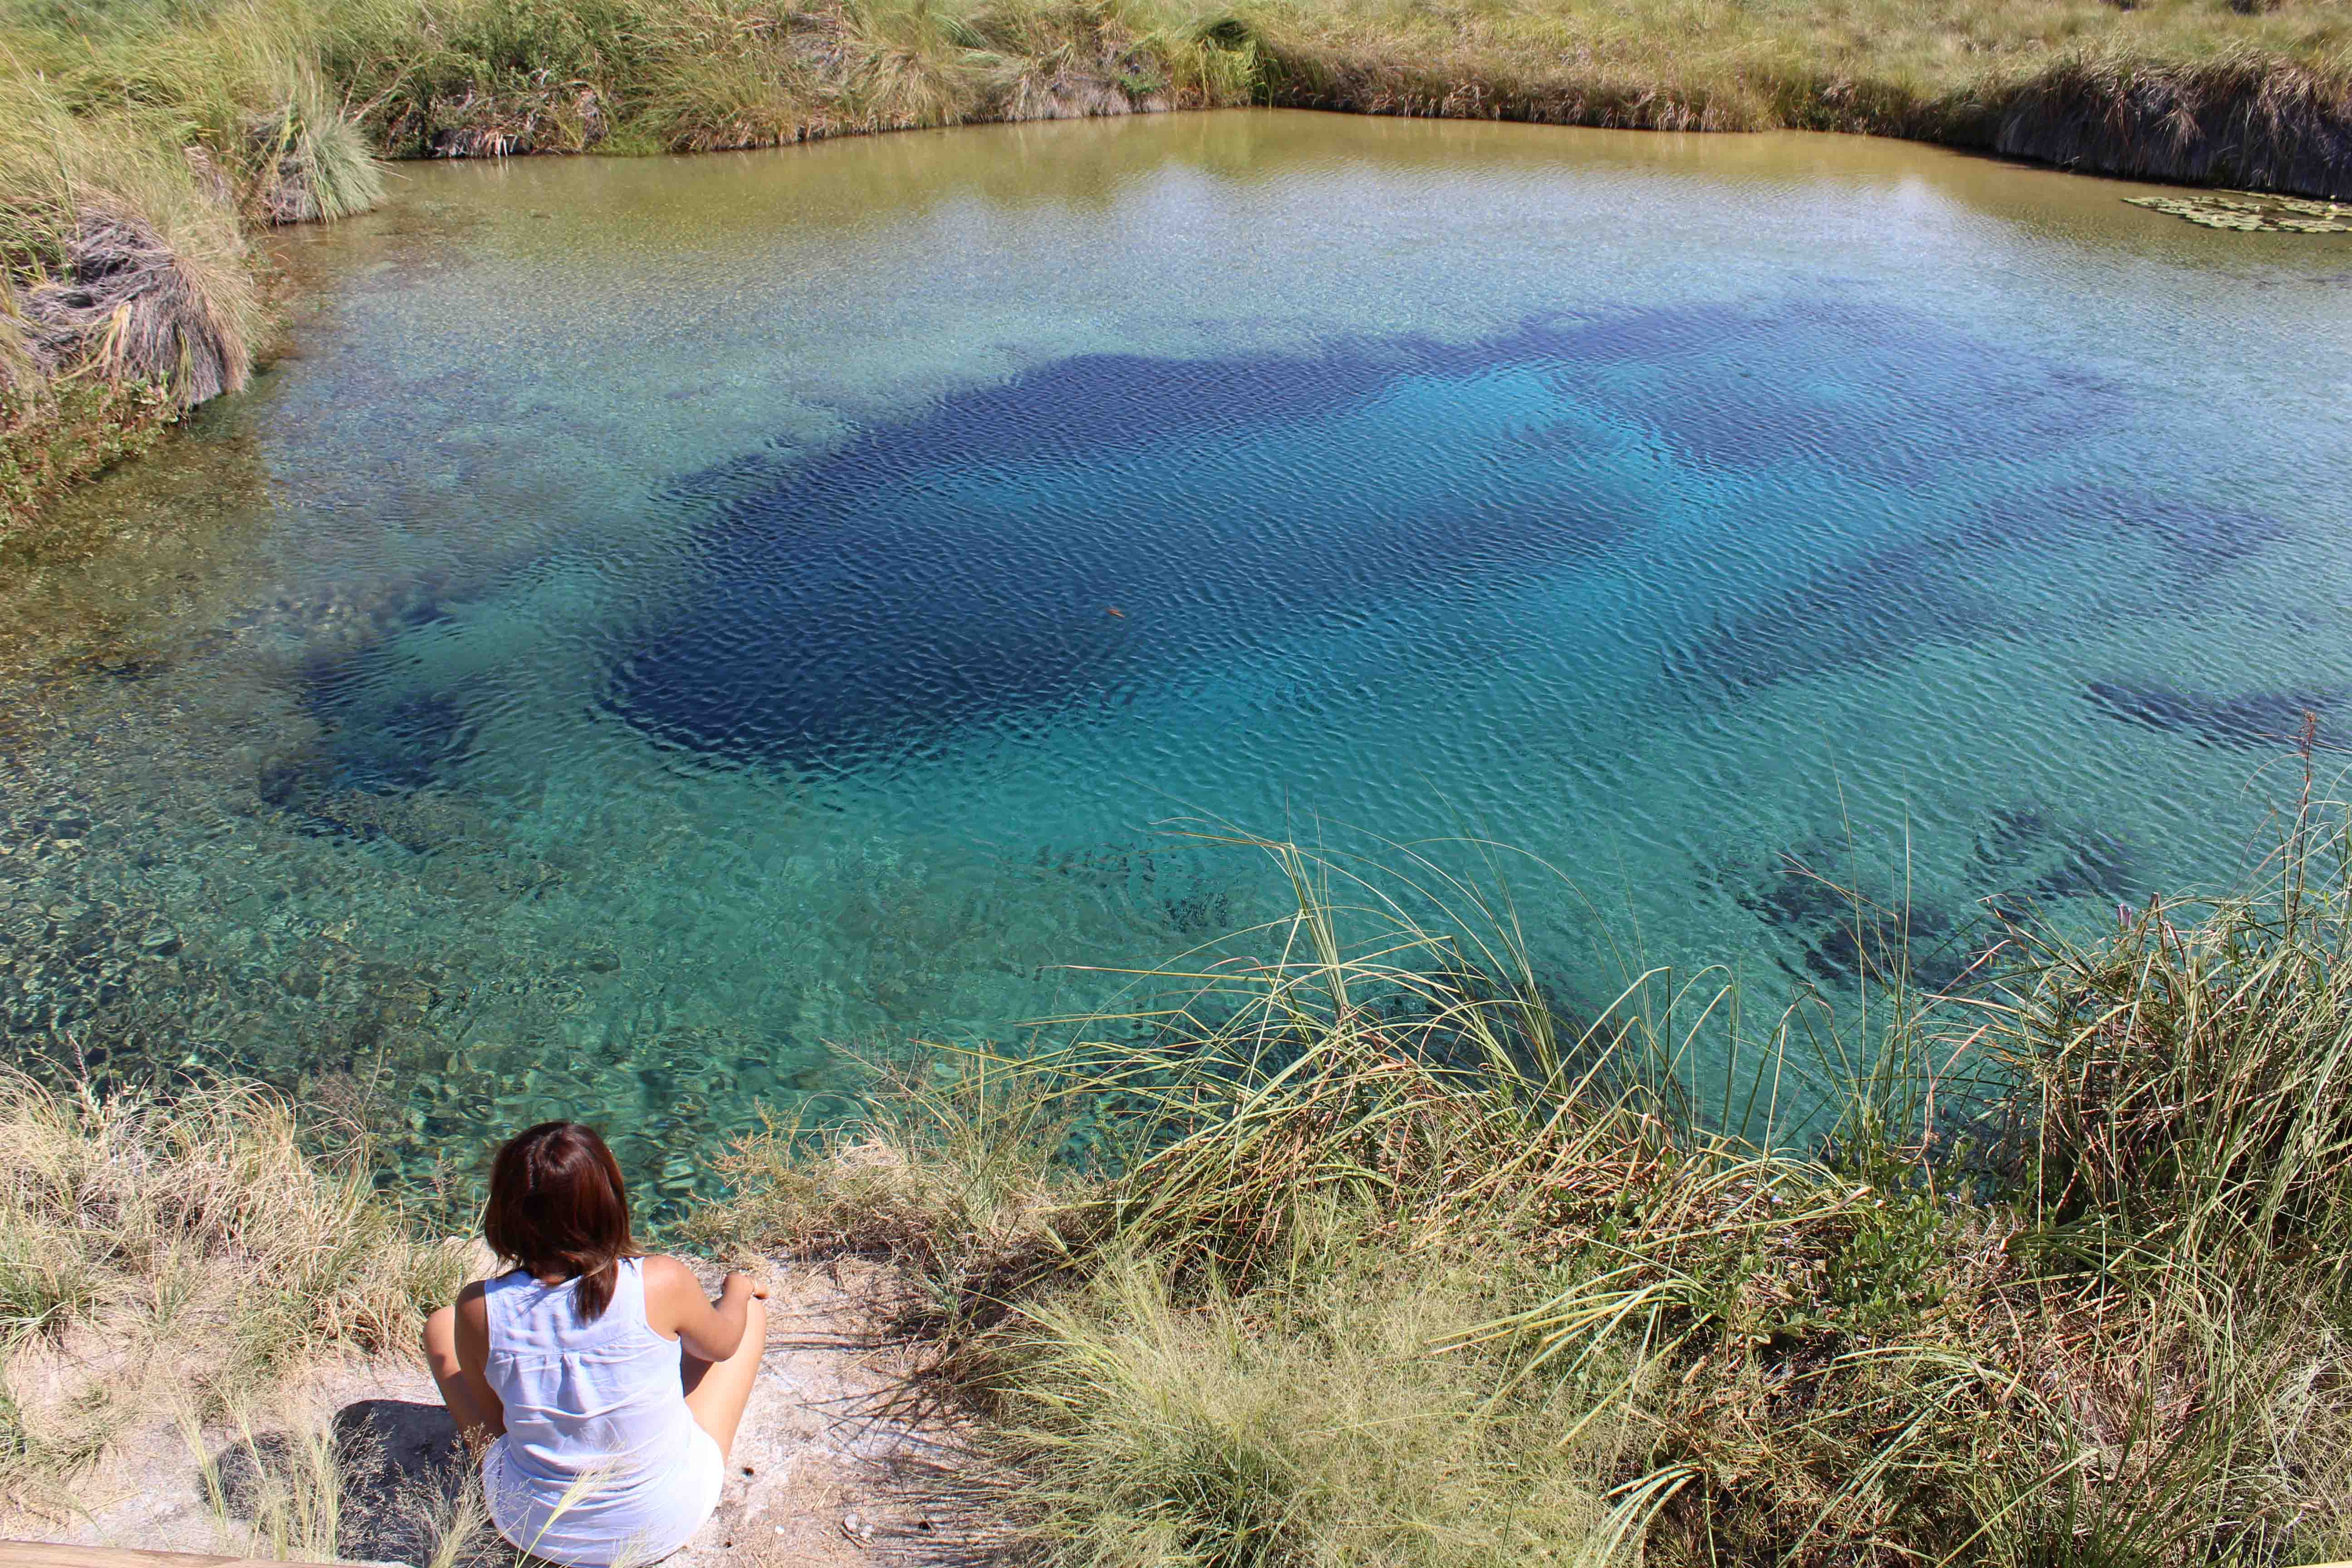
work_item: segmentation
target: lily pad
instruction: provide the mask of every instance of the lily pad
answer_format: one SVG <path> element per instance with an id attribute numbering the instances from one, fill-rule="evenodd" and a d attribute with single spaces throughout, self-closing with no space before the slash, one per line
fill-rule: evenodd
<path id="1" fill-rule="evenodd" d="M 2241 232 L 2288 232 L 2311 234 L 2352 232 L 2352 205 L 2296 197 L 2242 192 L 2213 192 L 2180 196 L 2150 195 L 2122 198 L 2126 203 L 2183 218 L 2200 226 Z"/>

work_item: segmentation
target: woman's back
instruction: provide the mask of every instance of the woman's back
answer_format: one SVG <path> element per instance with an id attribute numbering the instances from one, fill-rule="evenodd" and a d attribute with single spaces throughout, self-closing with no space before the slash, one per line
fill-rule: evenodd
<path id="1" fill-rule="evenodd" d="M 421 1341 L 436 1384 L 459 1432 L 478 1450 L 490 1517 L 509 1542 L 545 1560 L 578 1568 L 649 1563 L 685 1544 L 718 1506 L 726 1458 L 752 1393 L 765 1336 L 764 1289 L 749 1274 L 729 1273 L 714 1303 L 685 1264 L 668 1257 L 645 1258 L 632 1232 L 625 1186 L 617 1162 L 593 1127 L 553 1120 L 527 1129 L 503 1143 L 493 1162 L 481 1232 L 495 1256 L 516 1267 L 427 1314 Z"/>
<path id="2" fill-rule="evenodd" d="M 595 1320 L 582 1322 L 576 1306 L 578 1279 L 549 1287 L 520 1269 L 487 1282 L 483 1298 L 489 1332 L 485 1378 L 503 1403 L 505 1434 L 485 1458 L 484 1479 L 494 1520 L 509 1541 L 555 1561 L 579 1563 L 647 1561 L 677 1548 L 709 1512 L 722 1468 L 715 1445 L 695 1421 L 682 1394 L 680 1342 L 659 1335 L 647 1322 L 643 1261 L 631 1258 L 615 1264 L 612 1300 Z"/>

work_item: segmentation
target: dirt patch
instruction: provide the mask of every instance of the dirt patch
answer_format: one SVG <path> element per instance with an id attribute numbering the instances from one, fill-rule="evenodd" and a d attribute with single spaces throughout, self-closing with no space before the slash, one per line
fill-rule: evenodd
<path id="1" fill-rule="evenodd" d="M 773 1268 L 768 1345 L 716 1515 L 670 1563 L 687 1568 L 732 1565 L 971 1564 L 1002 1560 L 1010 1543 L 954 1419 L 922 1394 L 918 1360 L 881 1327 L 897 1286 L 883 1270 L 850 1264 Z M 163 1550 L 301 1555 L 300 1542 L 283 1540 L 287 1491 L 301 1491 L 310 1455 L 333 1455 L 332 1518 L 312 1542 L 332 1538 L 337 1556 L 357 1562 L 428 1564 L 462 1510 L 469 1476 L 463 1448 L 421 1361 L 385 1355 L 323 1366 L 289 1387 L 267 1420 L 209 1424 L 192 1436 L 171 1411 L 124 1433 L 78 1487 L 71 1513 L 0 1512 L 0 1537 Z M 458 1561 L 512 1563 L 514 1554 L 478 1531 L 456 1554 Z M 301 1504 L 317 1515 L 324 1499 Z"/>

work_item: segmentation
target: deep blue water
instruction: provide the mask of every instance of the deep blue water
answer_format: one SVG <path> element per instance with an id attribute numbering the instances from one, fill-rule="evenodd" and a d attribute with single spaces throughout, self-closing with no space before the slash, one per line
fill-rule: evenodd
<path id="1" fill-rule="evenodd" d="M 1492 611 L 1496 596 L 1574 576 L 1580 564 L 1640 556 L 1654 512 L 1614 469 L 1628 446 L 1700 470 L 1828 470 L 1919 492 L 1960 490 L 1984 467 L 2074 448 L 2120 423 L 2122 390 L 2080 370 L 1892 310 L 1837 302 L 1775 302 L 1528 321 L 1506 334 L 1454 344 L 1413 336 L 1328 344 L 1314 353 L 1181 359 L 1093 353 L 1053 361 L 1001 383 L 947 394 L 910 418 L 869 426 L 820 458 L 745 458 L 694 476 L 666 499 L 693 521 L 696 581 L 684 599 L 628 637 L 614 674 L 614 710 L 653 736 L 714 755 L 844 770 L 883 764 L 961 730 L 1075 723 L 1170 685 L 1226 679 L 1325 630 L 1382 626 L 1423 645 L 1443 636 L 1433 622 Z M 2277 531 L 2263 518 L 2189 511 L 2149 495 L 2096 493 L 1950 500 L 1960 515 L 1698 639 L 1661 642 L 1663 674 L 1748 686 L 1983 628 L 1990 614 L 1952 574 L 1969 550 L 2013 551 L 2081 536 L 2153 537 L 2183 573 L 2206 568 Z"/>

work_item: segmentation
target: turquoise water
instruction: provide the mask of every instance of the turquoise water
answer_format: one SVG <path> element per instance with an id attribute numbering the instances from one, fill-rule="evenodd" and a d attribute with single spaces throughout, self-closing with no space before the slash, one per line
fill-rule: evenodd
<path id="1" fill-rule="evenodd" d="M 1281 907 L 1268 867 L 1172 828 L 1202 818 L 1349 845 L 1475 833 L 1528 852 L 1512 877 L 1533 950 L 1563 997 L 1605 996 L 1628 963 L 1726 962 L 1774 995 L 1851 980 L 1850 917 L 1786 869 L 1789 857 L 1911 901 L 1911 945 L 1931 979 L 1968 961 L 1987 899 L 2093 923 L 2155 890 L 2226 885 L 2261 849 L 2307 710 L 2328 747 L 2352 728 L 2352 457 L 2344 439 L 2352 255 L 2335 237 L 2217 235 L 2120 203 L 2138 188 L 1845 138 L 1676 138 L 1235 112 L 919 134 L 739 157 L 406 167 L 383 213 L 279 240 L 301 300 L 287 357 L 166 449 L 78 500 L 85 555 L 5 569 L 0 1004 L 12 1050 L 51 1069 L 133 1075 L 184 1064 L 260 1073 L 383 1127 L 405 1171 L 471 1170 L 487 1139 L 547 1113 L 597 1119 L 671 1203 L 709 1184 L 708 1155 L 761 1105 L 823 1115 L 866 1058 L 919 1040 L 1018 1039 L 1025 1021 L 1098 1003 L 1115 983 L 1085 966 L 1146 966 Z"/>

